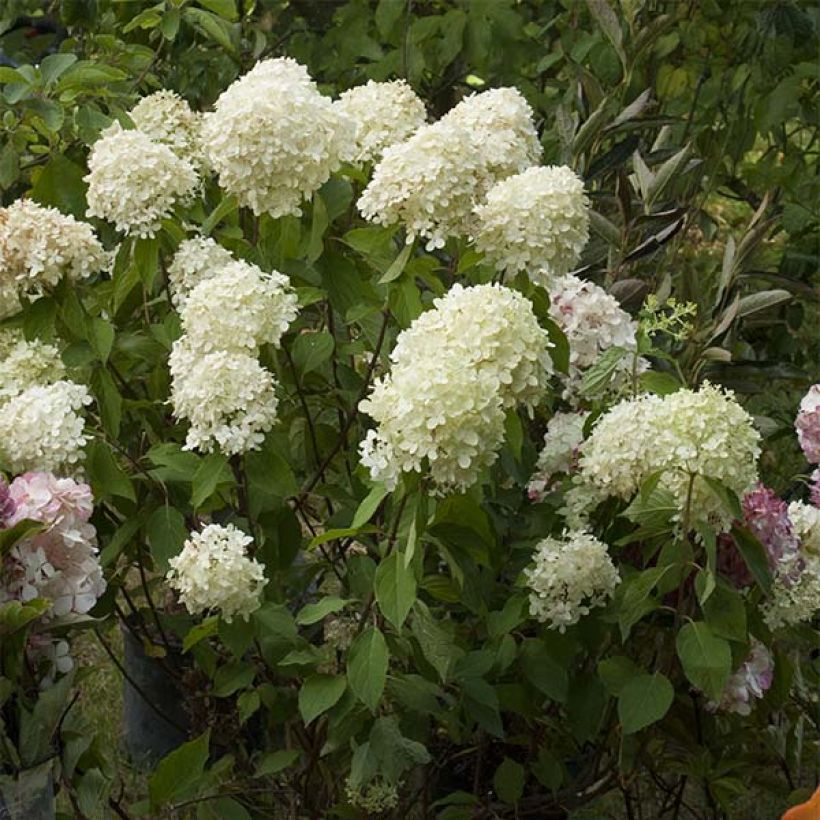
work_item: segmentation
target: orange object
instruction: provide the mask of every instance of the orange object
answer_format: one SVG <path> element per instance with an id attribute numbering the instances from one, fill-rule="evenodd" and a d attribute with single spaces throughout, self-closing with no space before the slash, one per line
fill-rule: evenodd
<path id="1" fill-rule="evenodd" d="M 791 808 L 784 813 L 781 820 L 820 820 L 820 788 L 818 788 L 807 802 L 798 805 Z"/>

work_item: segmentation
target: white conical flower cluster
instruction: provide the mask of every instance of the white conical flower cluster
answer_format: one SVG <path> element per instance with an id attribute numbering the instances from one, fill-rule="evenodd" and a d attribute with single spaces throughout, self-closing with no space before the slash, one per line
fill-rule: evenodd
<path id="1" fill-rule="evenodd" d="M 344 114 L 356 123 L 355 141 L 345 151 L 344 159 L 357 164 L 378 161 L 388 147 L 404 141 L 426 123 L 426 110 L 423 102 L 405 81 L 377 82 L 370 80 L 364 85 L 355 87 L 343 92 L 335 105 Z"/>
<path id="2" fill-rule="evenodd" d="M 495 459 L 503 440 L 505 412 L 518 406 L 531 409 L 543 395 L 552 370 L 547 333 L 538 324 L 529 301 L 519 293 L 495 284 L 465 288 L 457 284 L 400 334 L 391 356 L 391 373 L 375 382 L 370 396 L 359 406 L 379 424 L 361 444 L 362 463 L 370 469 L 372 478 L 394 488 L 401 472 L 428 470 L 439 492 L 471 486 Z"/>
<path id="3" fill-rule="evenodd" d="M 209 237 L 196 237 L 182 241 L 168 268 L 169 286 L 173 303 L 179 309 L 183 306 L 189 293 L 197 284 L 235 261 L 231 253 Z"/>
<path id="4" fill-rule="evenodd" d="M 65 368 L 56 347 L 38 340 L 26 341 L 20 331 L 5 329 L 0 331 L 0 402 L 17 394 L 26 388 L 36 384 L 45 385 L 63 378 L 65 374 Z"/>
<path id="5" fill-rule="evenodd" d="M 224 454 L 231 455 L 258 448 L 275 422 L 278 404 L 274 377 L 257 360 L 260 345 L 279 345 L 282 336 L 297 314 L 297 298 L 287 277 L 277 272 L 266 274 L 254 265 L 236 259 L 210 239 L 194 239 L 184 242 L 171 267 L 171 296 L 179 307 L 184 334 L 174 345 L 169 362 L 172 379 L 171 400 L 176 418 L 186 419 L 190 424 L 185 447 L 210 452 L 216 444 Z"/>
<path id="6" fill-rule="evenodd" d="M 74 472 L 83 457 L 83 448 L 88 439 L 84 432 L 84 422 L 81 413 L 84 406 L 90 404 L 92 399 L 86 386 L 62 380 L 48 385 L 34 385 L 23 390 L 0 406 L 0 461 L 5 469 L 15 473 L 37 470 L 58 472 L 62 469 Z"/>
<path id="7" fill-rule="evenodd" d="M 532 120 L 532 110 L 516 89 L 501 88 L 474 95 L 461 102 L 438 122 L 421 128 L 406 141 L 388 148 L 358 202 L 359 210 L 366 219 L 385 225 L 403 224 L 410 242 L 418 235 L 427 239 L 427 250 L 444 246 L 447 237 L 470 235 L 475 221 L 474 209 L 484 198 L 488 190 L 500 180 L 534 165 L 540 157 L 541 150 Z"/>
<path id="8" fill-rule="evenodd" d="M 551 628 L 564 632 L 568 626 L 575 624 L 593 608 L 605 604 L 620 581 L 620 576 L 609 555 L 606 544 L 585 531 L 566 532 L 561 539 L 549 537 L 541 541 L 536 547 L 533 566 L 523 571 L 530 591 L 529 602 L 531 615 Z"/>
<path id="9" fill-rule="evenodd" d="M 278 346 L 281 337 L 297 314 L 297 298 L 287 277 L 277 272 L 265 274 L 256 266 L 243 261 L 233 260 L 228 264 L 216 270 L 193 288 L 180 311 L 181 322 L 190 347 L 204 353 L 220 350 L 244 350 L 256 353 L 259 346 L 268 343 Z"/>
<path id="10" fill-rule="evenodd" d="M 0 317 L 19 310 L 19 295 L 37 297 L 47 289 L 56 286 L 64 276 L 72 280 L 88 277 L 108 266 L 108 259 L 91 226 L 53 208 L 42 206 L 30 200 L 20 199 L 0 211 Z"/>
<path id="11" fill-rule="evenodd" d="M 99 217 L 115 224 L 118 230 L 141 237 L 152 237 L 159 228 L 162 220 L 170 215 L 175 205 L 188 199 L 195 191 L 199 183 L 198 175 L 190 162 L 177 156 L 167 145 L 154 141 L 140 130 L 124 130 L 116 123 L 93 145 L 88 162 L 89 172 L 84 179 L 88 184 L 88 215 Z"/>
<path id="12" fill-rule="evenodd" d="M 261 604 L 261 594 L 266 582 L 263 565 L 247 555 L 247 548 L 254 540 L 230 523 L 226 526 L 211 523 L 200 532 L 192 532 L 179 555 L 169 559 L 170 568 L 167 577 L 170 586 L 178 592 L 180 601 L 193 616 L 216 611 L 228 623 L 238 616 L 246 621 Z"/>
<path id="13" fill-rule="evenodd" d="M 65 369 L 57 349 L 52 345 L 36 340 L 26 341 L 19 330 L 5 329 L 0 332 L 0 468 L 13 473 L 32 471 L 58 471 L 62 468 L 75 472 L 83 456 L 83 448 L 87 440 L 81 410 L 93 400 L 86 387 L 65 379 Z"/>
<path id="14" fill-rule="evenodd" d="M 153 141 L 167 146 L 181 159 L 188 161 L 196 168 L 201 168 L 204 159 L 202 151 L 201 136 L 202 115 L 192 110 L 186 101 L 173 91 L 163 89 L 141 99 L 128 114 L 137 129 L 150 137 Z"/>
<path id="15" fill-rule="evenodd" d="M 589 235 L 589 203 L 584 191 L 584 182 L 568 167 L 547 166 L 529 168 L 496 184 L 487 194 L 486 200 L 476 208 L 475 245 L 495 267 L 510 274 L 526 270 L 532 279 L 547 287 L 555 277 L 568 273 L 578 262 Z"/>
<path id="16" fill-rule="evenodd" d="M 275 218 L 290 214 L 300 215 L 302 201 L 312 195 L 339 166 L 354 141 L 355 123 L 319 91 L 303 66 L 288 58 L 274 58 L 257 63 L 252 70 L 234 82 L 216 101 L 213 112 L 205 116 L 202 131 L 202 139 L 208 161 L 218 175 L 221 187 L 256 214 L 266 213 Z"/>
<path id="17" fill-rule="evenodd" d="M 705 522 L 721 530 L 731 526 L 732 514 L 705 479 L 719 482 L 741 497 L 756 484 L 760 437 L 749 415 L 736 401 L 732 392 L 705 383 L 698 391 L 683 389 L 667 396 L 645 395 L 620 402 L 597 421 L 590 436 L 581 446 L 577 484 L 568 497 L 572 521 L 606 496 L 629 500 L 650 476 L 660 472 L 659 489 L 669 492 L 677 510 L 676 519 L 681 522 L 688 511 L 690 523 Z"/>

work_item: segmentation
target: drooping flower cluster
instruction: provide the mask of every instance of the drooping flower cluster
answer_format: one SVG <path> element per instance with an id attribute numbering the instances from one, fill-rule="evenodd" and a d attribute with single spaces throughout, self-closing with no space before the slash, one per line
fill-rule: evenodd
<path id="1" fill-rule="evenodd" d="M 531 615 L 550 628 L 564 632 L 568 626 L 575 624 L 593 608 L 605 604 L 620 581 L 620 576 L 609 555 L 606 545 L 588 532 L 565 532 L 561 540 L 549 537 L 541 541 L 536 547 L 533 566 L 523 571 L 530 591 L 529 602 Z"/>
<path id="2" fill-rule="evenodd" d="M 205 115 L 202 137 L 208 161 L 218 175 L 221 187 L 256 214 L 268 213 L 275 218 L 290 214 L 299 215 L 302 201 L 313 194 L 339 166 L 354 139 L 356 125 L 331 100 L 321 94 L 303 66 L 288 57 L 261 61 L 219 96 L 211 113 Z"/>
<path id="3" fill-rule="evenodd" d="M 539 455 L 535 470 L 528 485 L 528 495 L 531 501 L 538 501 L 542 499 L 550 485 L 553 477 L 558 474 L 570 474 L 577 466 L 579 448 L 584 438 L 583 434 L 584 426 L 589 415 L 585 410 L 576 412 L 557 412 L 551 418 L 544 436 L 544 445 Z"/>
<path id="4" fill-rule="evenodd" d="M 644 359 L 635 360 L 637 323 L 620 306 L 616 299 L 594 283 L 578 278 L 570 273 L 554 281 L 550 289 L 550 316 L 566 335 L 570 350 L 570 371 L 565 380 L 565 397 L 572 402 L 580 391 L 584 372 L 598 361 L 602 354 L 615 347 L 623 349 L 626 353 L 611 375 L 609 383 L 602 392 L 617 392 L 632 375 L 633 367 L 639 373 L 644 371 L 648 365 Z"/>
<path id="5" fill-rule="evenodd" d="M 59 478 L 48 472 L 33 472 L 24 474 L 14 479 L 8 489 L 8 496 L 14 510 L 3 518 L 3 527 L 11 527 L 23 520 L 37 521 L 44 525 L 43 530 L 18 542 L 9 552 L 1 567 L 5 582 L 0 585 L 0 601 L 11 600 L 29 601 L 35 598 L 46 598 L 51 604 L 45 616 L 47 620 L 76 618 L 89 612 L 105 590 L 106 586 L 97 556 L 95 527 L 88 522 L 94 507 L 90 487 L 69 478 Z"/>
<path id="6" fill-rule="evenodd" d="M 265 344 L 279 345 L 282 336 L 297 314 L 297 299 L 288 278 L 277 272 L 265 274 L 256 266 L 236 259 L 210 239 L 193 239 L 184 243 L 171 266 L 171 296 L 179 307 L 184 334 L 174 345 L 169 362 L 172 379 L 171 400 L 176 418 L 186 418 L 190 423 L 185 448 L 210 451 L 216 443 L 225 454 L 233 455 L 258 447 L 276 420 L 277 402 L 274 377 L 257 360 L 259 346 Z"/>
<path id="7" fill-rule="evenodd" d="M 568 273 L 577 263 L 589 236 L 589 202 L 584 193 L 584 182 L 569 167 L 533 167 L 499 182 L 487 194 L 486 201 L 476 208 L 475 245 L 496 268 L 511 274 L 526 270 L 533 279 L 547 287 L 555 277 Z"/>
<path id="8" fill-rule="evenodd" d="M 359 406 L 379 424 L 361 444 L 361 458 L 374 480 L 383 481 L 389 489 L 395 487 L 401 472 L 428 470 L 439 492 L 468 487 L 478 479 L 481 471 L 493 463 L 503 439 L 505 412 L 517 406 L 532 408 L 542 396 L 552 369 L 547 333 L 539 326 L 530 303 L 518 293 L 495 284 L 465 288 L 457 284 L 445 296 L 435 300 L 433 309 L 424 313 L 400 334 L 391 356 L 391 373 L 375 382 L 371 394 Z"/>
<path id="9" fill-rule="evenodd" d="M 351 88 L 341 94 L 336 107 L 357 125 L 353 144 L 346 148 L 344 158 L 353 163 L 377 162 L 388 147 L 404 141 L 426 123 L 426 110 L 423 102 L 405 81 L 377 82 L 370 80 L 364 85 Z"/>
<path id="10" fill-rule="evenodd" d="M 0 292 L 2 296 L 0 311 L 3 317 L 20 309 L 19 295 L 36 298 L 49 288 L 56 286 L 64 276 L 72 280 L 88 277 L 106 267 L 108 259 L 91 226 L 53 208 L 41 206 L 31 200 L 21 199 L 0 210 Z"/>
<path id="11" fill-rule="evenodd" d="M 386 150 L 358 204 L 359 210 L 366 219 L 384 225 L 403 224 L 409 243 L 418 235 L 427 239 L 427 250 L 443 247 L 448 237 L 471 234 L 475 219 L 474 209 L 497 182 L 536 164 L 541 153 L 529 106 L 516 89 L 501 88 L 474 95 L 461 102 L 438 122 L 421 128 L 405 142 L 394 145 Z"/>
<path id="12" fill-rule="evenodd" d="M 202 120 L 202 115 L 192 110 L 186 101 L 173 91 L 162 89 L 141 99 L 129 113 L 136 128 L 157 143 L 167 146 L 181 159 L 190 163 L 194 168 L 199 169 L 204 160 L 200 135 Z"/>
<path id="13" fill-rule="evenodd" d="M 814 384 L 801 401 L 799 411 L 795 421 L 795 427 L 800 445 L 808 462 L 812 464 L 820 464 L 820 384 Z"/>
<path id="14" fill-rule="evenodd" d="M 820 555 L 820 508 L 800 501 L 789 503 L 788 510 L 788 515 L 798 539 L 800 550 L 804 553 L 808 553 Z"/>
<path id="15" fill-rule="evenodd" d="M 176 204 L 189 198 L 198 186 L 198 176 L 192 164 L 179 156 L 167 145 L 155 141 L 140 130 L 124 130 L 116 123 L 93 145 L 88 161 L 89 172 L 84 179 L 88 184 L 88 215 L 99 217 L 115 224 L 118 230 L 141 237 L 152 237 L 159 228 L 162 220 L 170 215 Z"/>
<path id="16" fill-rule="evenodd" d="M 263 565 L 247 555 L 247 548 L 254 540 L 231 524 L 225 526 L 211 524 L 204 527 L 201 532 L 192 532 L 179 555 L 171 558 L 167 579 L 190 614 L 197 615 L 209 612 L 217 612 L 229 624 L 236 616 L 246 621 L 261 604 L 261 593 L 266 583 Z"/>
<path id="17" fill-rule="evenodd" d="M 678 509 L 677 520 L 682 522 L 688 512 L 689 522 L 706 521 L 720 530 L 731 525 L 731 514 L 704 478 L 718 481 L 742 497 L 757 481 L 756 462 L 760 452 L 760 437 L 747 413 L 736 401 L 732 393 L 705 383 L 699 391 L 683 389 L 667 396 L 645 395 L 620 402 L 597 421 L 589 438 L 581 445 L 580 470 L 568 501 L 571 521 L 585 520 L 585 511 L 605 497 L 631 498 L 651 475 L 661 472 L 660 487 L 671 494 Z"/>
<path id="18" fill-rule="evenodd" d="M 707 703 L 707 709 L 714 711 L 719 710 L 746 716 L 751 713 L 755 699 L 761 699 L 772 684 L 774 672 L 774 661 L 768 648 L 753 638 L 750 653 L 740 666 L 730 677 L 725 686 L 720 701 Z"/>

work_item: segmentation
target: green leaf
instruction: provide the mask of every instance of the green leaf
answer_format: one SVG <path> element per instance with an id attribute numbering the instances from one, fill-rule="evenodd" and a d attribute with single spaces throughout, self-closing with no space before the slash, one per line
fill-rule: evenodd
<path id="1" fill-rule="evenodd" d="M 255 676 L 255 669 L 252 664 L 240 661 L 235 661 L 222 666 L 217 670 L 214 679 L 213 694 L 217 697 L 228 697 L 241 689 L 245 689 L 252 683 Z"/>
<path id="2" fill-rule="evenodd" d="M 44 86 L 48 88 L 55 83 L 58 78 L 71 66 L 76 62 L 78 58 L 75 54 L 67 53 L 57 53 L 46 56 L 41 62 L 39 67 Z"/>
<path id="3" fill-rule="evenodd" d="M 743 513 L 739 499 L 735 493 L 721 482 L 708 476 L 702 476 L 703 480 L 706 482 L 710 489 L 721 502 L 728 512 L 730 512 L 734 518 L 742 520 Z"/>
<path id="4" fill-rule="evenodd" d="M 417 587 L 415 575 L 412 568 L 406 567 L 402 555 L 395 550 L 378 564 L 375 577 L 375 596 L 382 614 L 399 632 L 416 599 Z"/>
<path id="5" fill-rule="evenodd" d="M 95 497 L 100 498 L 109 498 L 115 496 L 127 499 L 131 501 L 136 501 L 136 494 L 131 480 L 119 464 L 108 445 L 102 441 L 96 440 L 90 443 L 87 448 L 87 464 Z"/>
<path id="6" fill-rule="evenodd" d="M 467 678 L 462 683 L 462 688 L 464 695 L 464 706 L 467 713 L 478 725 L 490 734 L 500 738 L 504 736 L 504 729 L 501 717 L 498 696 L 494 687 L 481 678 Z"/>
<path id="7" fill-rule="evenodd" d="M 356 638 L 349 652 L 347 670 L 347 679 L 353 692 L 371 711 L 375 712 L 386 684 L 389 654 L 386 642 L 380 630 L 375 627 L 369 627 Z"/>
<path id="8" fill-rule="evenodd" d="M 646 570 L 626 580 L 622 585 L 623 593 L 620 600 L 619 615 L 619 625 L 623 640 L 627 638 L 632 628 L 638 621 L 655 608 L 656 604 L 649 596 L 654 588 L 665 574 L 672 568 L 671 564 L 664 567 L 657 567 Z"/>
<path id="9" fill-rule="evenodd" d="M 597 672 L 608 693 L 614 697 L 618 696 L 629 681 L 640 674 L 641 670 L 632 660 L 624 656 L 615 656 L 600 661 L 597 666 Z"/>
<path id="10" fill-rule="evenodd" d="M 570 348 L 568 339 L 562 329 L 554 321 L 543 316 L 539 316 L 539 322 L 546 331 L 553 346 L 548 349 L 556 370 L 565 375 L 569 373 Z"/>
<path id="11" fill-rule="evenodd" d="M 321 674 L 314 674 L 305 680 L 299 691 L 298 699 L 299 711 L 305 724 L 309 725 L 313 720 L 333 707 L 341 698 L 347 687 L 347 683 L 345 677 Z"/>
<path id="12" fill-rule="evenodd" d="M 766 550 L 761 543 L 747 528 L 736 525 L 732 527 L 731 533 L 737 547 L 741 554 L 747 567 L 759 586 L 764 592 L 769 593 L 771 589 L 772 583 Z"/>
<path id="13" fill-rule="evenodd" d="M 368 494 L 358 507 L 351 524 L 351 529 L 357 529 L 361 527 L 369 521 L 375 513 L 384 498 L 387 496 L 388 492 L 384 485 L 380 484 L 375 484 Z"/>
<path id="14" fill-rule="evenodd" d="M 657 672 L 653 674 L 643 674 L 633 678 L 626 683 L 620 692 L 618 700 L 618 713 L 624 734 L 632 734 L 662 719 L 670 708 L 674 698 L 674 689 L 671 683 L 663 674 Z"/>
<path id="15" fill-rule="evenodd" d="M 378 280 L 378 284 L 385 284 L 393 281 L 401 276 L 414 249 L 414 243 L 410 243 L 405 245 L 395 259 L 391 264 L 384 275 Z"/>
<path id="16" fill-rule="evenodd" d="M 747 624 L 746 611 L 743 599 L 737 591 L 724 583 L 720 583 L 702 605 L 705 621 L 714 634 L 721 638 L 742 643 L 747 640 Z"/>
<path id="17" fill-rule="evenodd" d="M 645 205 L 648 210 L 661 196 L 672 179 L 676 178 L 691 154 L 691 145 L 687 145 L 662 164 L 654 173 L 647 186 L 645 198 Z"/>
<path id="18" fill-rule="evenodd" d="M 424 765 L 432 760 L 423 743 L 409 739 L 402 734 L 395 717 L 380 717 L 374 724 L 369 735 L 370 751 L 379 763 L 380 772 L 389 782 L 396 783 L 407 770 Z"/>
<path id="19" fill-rule="evenodd" d="M 618 16 L 606 0 L 586 0 L 588 8 L 605 35 L 609 39 L 619 58 L 623 67 L 627 67 L 627 60 L 623 45 L 623 35 Z"/>
<path id="20" fill-rule="evenodd" d="M 260 759 L 256 767 L 255 772 L 255 777 L 264 777 L 272 775 L 284 770 L 294 764 L 298 759 L 300 754 L 298 749 L 293 749 L 289 750 L 281 750 L 264 754 Z"/>
<path id="21" fill-rule="evenodd" d="M 52 206 L 81 220 L 85 219 L 87 186 L 83 179 L 85 172 L 84 168 L 61 154 L 55 154 L 38 175 L 31 191 L 31 197 L 39 203 Z"/>
<path id="22" fill-rule="evenodd" d="M 192 497 L 191 502 L 194 508 L 199 508 L 216 490 L 219 484 L 227 481 L 232 482 L 233 477 L 225 457 L 217 453 L 212 453 L 202 459 L 196 471 L 192 477 Z"/>
<path id="23" fill-rule="evenodd" d="M 689 622 L 682 627 L 676 638 L 677 653 L 687 677 L 692 684 L 712 700 L 719 701 L 726 683 L 731 673 L 731 651 L 728 642 L 714 635 L 709 626 L 703 622 Z"/>
<path id="24" fill-rule="evenodd" d="M 525 770 L 523 766 L 514 760 L 505 757 L 494 773 L 493 780 L 493 786 L 500 799 L 504 802 L 515 805 L 523 796 L 525 780 Z"/>
<path id="25" fill-rule="evenodd" d="M 341 611 L 350 601 L 350 599 L 344 599 L 337 596 L 328 596 L 323 598 L 318 602 L 305 605 L 300 611 L 296 617 L 296 623 L 299 625 L 311 625 L 323 619 L 329 614 Z"/>
<path id="26" fill-rule="evenodd" d="M 99 358 L 103 363 L 107 362 L 113 346 L 115 335 L 114 326 L 109 322 L 103 319 L 97 317 L 92 320 L 90 324 L 90 340 Z"/>
<path id="27" fill-rule="evenodd" d="M 205 619 L 200 623 L 193 626 L 184 637 L 183 642 L 183 652 L 188 652 L 193 646 L 208 638 L 213 637 L 218 633 L 219 620 L 219 616 L 212 616 Z"/>
<path id="28" fill-rule="evenodd" d="M 333 352 L 335 344 L 332 335 L 324 330 L 316 333 L 304 333 L 297 336 L 292 345 L 291 354 L 295 366 L 302 375 L 306 374 L 316 369 L 329 360 Z"/>
<path id="29" fill-rule="evenodd" d="M 204 221 L 202 225 L 202 232 L 203 236 L 210 236 L 214 228 L 226 217 L 238 209 L 238 205 L 237 201 L 234 197 L 226 195 Z"/>
<path id="30" fill-rule="evenodd" d="M 28 519 L 23 519 L 8 529 L 0 530 L 0 558 L 22 540 L 45 530 L 45 525 L 41 522 Z"/>
<path id="31" fill-rule="evenodd" d="M 551 655 L 547 647 L 542 641 L 535 639 L 527 639 L 523 642 L 520 652 L 520 661 L 525 678 L 546 696 L 559 703 L 565 703 L 568 695 L 569 681 L 567 672 L 563 665 Z"/>
<path id="32" fill-rule="evenodd" d="M 453 664 L 463 652 L 454 645 L 453 633 L 443 628 L 442 623 L 434 618 L 427 607 L 421 600 L 417 600 L 414 607 L 414 615 L 412 623 L 412 631 L 420 646 L 426 660 L 438 674 L 442 682 L 446 681 Z"/>
<path id="33" fill-rule="evenodd" d="M 113 379 L 107 370 L 98 366 L 93 372 L 91 378 L 91 386 L 97 402 L 104 429 L 110 436 L 112 440 L 118 440 L 122 416 L 122 397 Z"/>
<path id="34" fill-rule="evenodd" d="M 208 38 L 214 41 L 228 52 L 234 54 L 236 50 L 232 38 L 232 27 L 228 22 L 205 10 L 189 7 L 184 10 L 183 15 L 185 21 L 197 29 Z"/>
<path id="35" fill-rule="evenodd" d="M 158 508 L 152 513 L 146 524 L 146 533 L 152 556 L 159 571 L 163 572 L 167 571 L 169 564 L 169 559 L 179 554 L 189 534 L 184 516 L 176 509 L 168 505 Z"/>
<path id="36" fill-rule="evenodd" d="M 362 533 L 375 532 L 376 528 L 372 526 L 363 526 L 365 527 L 353 528 L 354 527 L 344 528 L 332 529 L 313 537 L 308 544 L 306 549 L 310 551 L 322 544 L 335 540 Z"/>
<path id="37" fill-rule="evenodd" d="M 188 794 L 201 782 L 209 754 L 210 728 L 197 738 L 182 745 L 164 757 L 159 763 L 149 780 L 148 787 L 151 809 L 157 809 Z"/>
<path id="38" fill-rule="evenodd" d="M 235 21 L 238 17 L 235 0 L 197 0 L 197 3 L 206 9 L 229 21 Z"/>
<path id="39" fill-rule="evenodd" d="M 625 356 L 632 355 L 624 348 L 615 346 L 606 350 L 584 374 L 582 379 L 581 390 L 583 394 L 589 397 L 596 397 L 608 387 L 616 370 L 620 367 Z"/>

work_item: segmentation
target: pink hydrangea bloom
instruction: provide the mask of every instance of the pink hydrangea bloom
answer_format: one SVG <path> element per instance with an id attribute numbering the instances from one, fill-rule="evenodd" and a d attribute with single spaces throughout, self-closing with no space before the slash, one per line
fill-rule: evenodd
<path id="1" fill-rule="evenodd" d="M 765 645 L 753 639 L 750 653 L 738 669 L 732 674 L 727 682 L 719 702 L 709 702 L 706 707 L 712 711 L 721 710 L 745 716 L 750 714 L 754 699 L 760 699 L 772 685 L 774 666 L 773 658 Z"/>
<path id="2" fill-rule="evenodd" d="M 795 421 L 795 427 L 800 445 L 808 462 L 814 464 L 820 464 L 820 384 L 814 384 L 801 401 L 799 411 Z"/>
<path id="3" fill-rule="evenodd" d="M 770 569 L 774 570 L 783 558 L 796 552 L 799 548 L 799 541 L 788 513 L 788 505 L 770 489 L 759 484 L 755 489 L 746 494 L 742 500 L 743 523 L 757 538 L 765 548 Z M 720 536 L 718 543 L 718 569 L 725 576 L 733 580 L 738 587 L 747 586 L 753 582 L 753 578 L 730 536 Z"/>
<path id="4" fill-rule="evenodd" d="M 0 528 L 6 528 L 8 519 L 13 516 L 16 508 L 16 504 L 10 494 L 10 489 L 6 481 L 0 478 Z"/>
<path id="5" fill-rule="evenodd" d="M 6 582 L 0 589 L 0 601 L 9 599 L 28 600 L 42 596 L 52 602 L 47 618 L 61 618 L 85 614 L 91 609 L 106 587 L 97 556 L 95 529 L 89 520 L 93 507 L 92 493 L 88 485 L 69 479 L 58 478 L 49 473 L 33 472 L 16 477 L 9 488 L 9 495 L 15 505 L 14 513 L 6 520 L 9 527 L 23 520 L 34 520 L 46 525 L 43 531 L 21 541 L 9 552 L 4 568 Z"/>
<path id="6" fill-rule="evenodd" d="M 811 476 L 810 499 L 812 504 L 817 507 L 820 507 L 820 466 L 814 470 Z"/>

